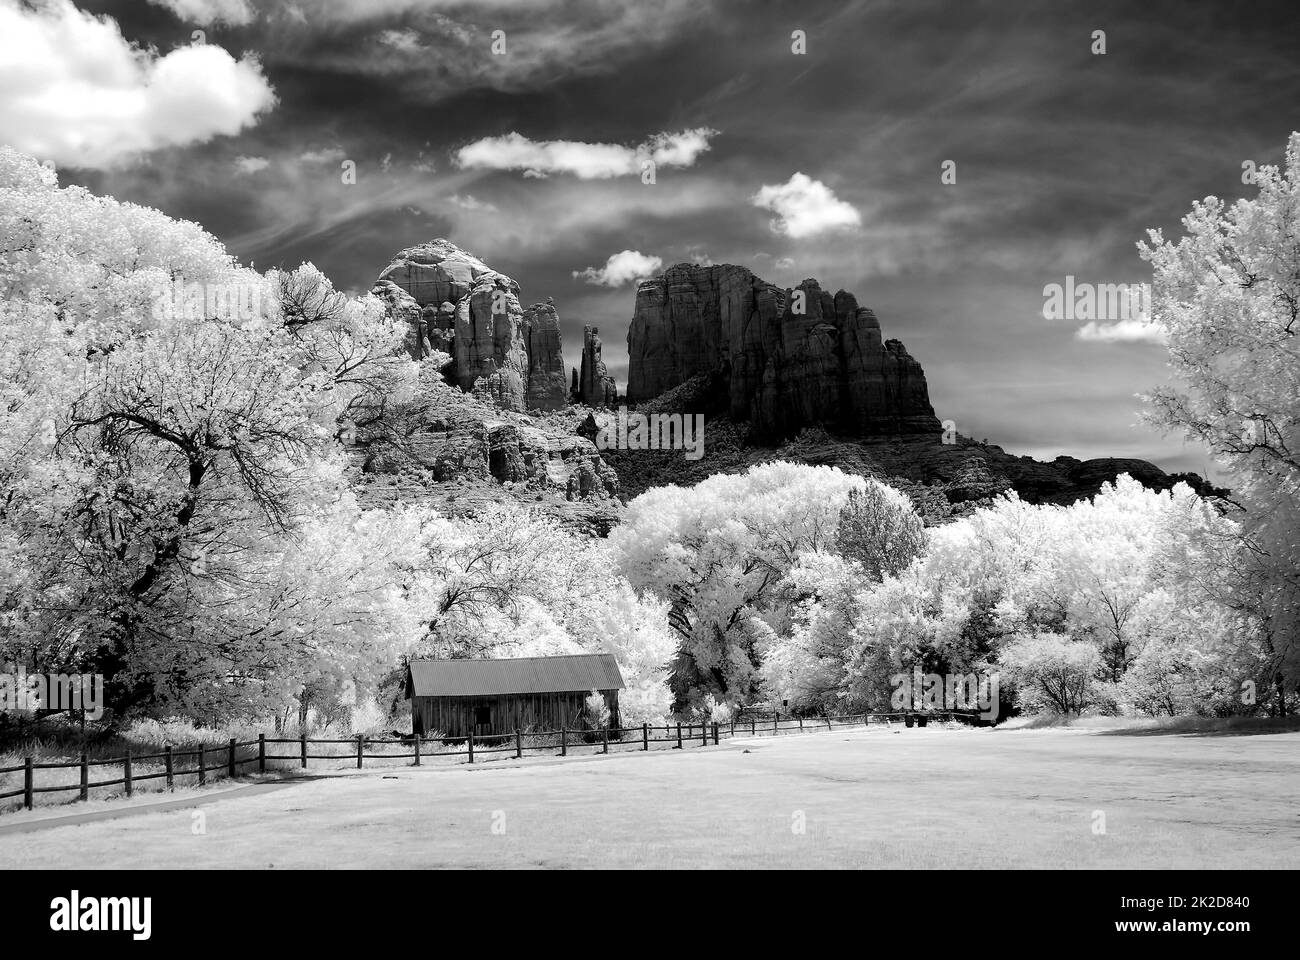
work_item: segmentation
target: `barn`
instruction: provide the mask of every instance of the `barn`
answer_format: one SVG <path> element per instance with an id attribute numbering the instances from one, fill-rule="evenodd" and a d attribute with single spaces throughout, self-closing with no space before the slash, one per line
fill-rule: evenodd
<path id="1" fill-rule="evenodd" d="M 556 730 L 583 726 L 587 699 L 593 689 L 602 693 L 610 711 L 610 726 L 620 726 L 618 692 L 626 686 L 614 657 L 608 653 L 507 659 L 451 660 L 412 660 L 407 664 L 406 697 L 411 701 L 413 733 L 426 736 L 437 732 L 446 737 L 503 734 L 519 730 Z"/>

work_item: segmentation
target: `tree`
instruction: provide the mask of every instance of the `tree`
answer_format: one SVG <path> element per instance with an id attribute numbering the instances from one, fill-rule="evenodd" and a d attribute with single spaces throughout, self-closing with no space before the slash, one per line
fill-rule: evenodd
<path id="1" fill-rule="evenodd" d="M 626 580 L 612 573 L 609 552 L 603 544 L 567 531 L 554 521 L 523 508 L 500 503 L 473 517 L 448 519 L 427 508 L 408 508 L 396 522 L 415 534 L 419 546 L 415 557 L 404 565 L 410 583 L 409 602 L 424 627 L 417 655 L 445 657 L 514 657 L 600 652 L 613 653 L 627 685 L 621 699 L 623 717 L 629 722 L 659 719 L 669 710 L 668 672 L 677 644 L 666 622 L 667 604 L 647 592 L 638 594 Z"/>
<path id="2" fill-rule="evenodd" d="M 906 495 L 875 480 L 868 480 L 861 489 L 850 490 L 847 503 L 841 512 L 836 538 L 836 549 L 841 555 L 858 562 L 869 579 L 878 583 L 887 576 L 895 575 L 924 552 L 926 537 L 923 521 Z"/>
<path id="3" fill-rule="evenodd" d="M 741 475 L 715 475 L 690 488 L 673 486 L 651 489 L 629 503 L 626 519 L 609 537 L 615 570 L 636 588 L 669 601 L 669 622 L 682 644 L 674 681 L 678 704 L 700 703 L 709 692 L 722 701 L 745 702 L 757 692 L 760 650 L 788 627 L 796 601 L 786 576 L 802 554 L 831 548 L 850 490 L 862 488 L 864 480 L 832 468 L 776 462 L 753 467 Z"/>
<path id="4" fill-rule="evenodd" d="M 202 702 L 215 711 L 263 700 L 284 677 L 303 673 L 302 655 L 320 652 L 321 617 L 308 629 L 278 630 L 268 626 L 266 601 L 278 582 L 278 572 L 309 547 L 313 527 L 346 528 L 360 519 L 343 480 L 336 422 L 357 400 L 391 388 L 412 370 L 397 354 L 402 336 L 375 302 L 340 299 L 309 266 L 291 275 L 300 290 L 314 289 L 330 309 L 311 312 L 280 302 L 277 282 L 240 266 L 200 227 L 73 187 L 60 189 L 52 172 L 8 149 L 0 151 L 0 366 L 5 375 L 0 420 L 0 475 L 7 491 L 0 509 L 0 550 L 31 573 L 0 577 L 5 654 L 46 668 L 104 673 L 110 704 L 116 712 Z M 336 608 L 350 604 L 352 582 L 335 581 L 342 594 L 297 598 L 293 620 L 313 603 Z M 331 621 L 331 644 L 370 642 L 360 631 L 342 634 Z"/>
<path id="5" fill-rule="evenodd" d="M 1044 702 L 1063 714 L 1078 714 L 1095 701 L 1094 678 L 1100 663 L 1100 654 L 1096 646 L 1086 641 L 1076 641 L 1063 634 L 1036 633 L 1017 637 L 1001 650 L 1001 665 L 1030 706 Z"/>
<path id="6" fill-rule="evenodd" d="M 1139 246 L 1140 255 L 1153 266 L 1152 319 L 1166 330 L 1173 384 L 1159 388 L 1148 397 L 1151 422 L 1203 443 L 1223 466 L 1244 509 L 1243 538 L 1249 549 L 1240 576 L 1233 576 L 1235 603 L 1260 615 L 1271 654 L 1271 679 L 1280 711 L 1300 681 L 1300 489 L 1300 133 L 1292 133 L 1286 151 L 1284 171 L 1269 164 L 1258 169 L 1258 196 L 1228 205 L 1213 196 L 1196 203 L 1182 222 L 1186 235 L 1173 242 L 1154 229 Z"/>

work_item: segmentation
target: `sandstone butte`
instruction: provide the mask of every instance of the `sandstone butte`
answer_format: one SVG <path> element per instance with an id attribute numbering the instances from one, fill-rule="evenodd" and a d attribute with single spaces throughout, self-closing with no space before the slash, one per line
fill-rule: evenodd
<path id="1" fill-rule="evenodd" d="M 628 403 L 646 402 L 702 374 L 719 374 L 724 386 L 729 417 L 750 422 L 753 439 L 770 442 L 791 438 L 807 426 L 822 425 L 851 436 L 871 437 L 942 432 L 930 402 L 924 371 L 899 340 L 883 340 L 880 324 L 872 310 L 860 306 L 853 294 L 841 290 L 832 295 L 811 278 L 790 291 L 761 280 L 744 266 L 679 264 L 639 284 L 628 334 L 629 372 Z"/>
<path id="2" fill-rule="evenodd" d="M 529 410 L 554 411 L 566 405 L 568 398 L 558 314 L 551 300 L 522 307 L 519 284 L 443 238 L 402 250 L 381 273 L 372 292 L 384 299 L 393 315 L 408 322 L 407 348 L 414 359 L 421 359 L 438 350 L 452 356 L 447 378 L 464 390 L 490 400 L 502 409 L 518 412 Z"/>
<path id="3" fill-rule="evenodd" d="M 561 509 L 566 521 L 576 508 L 587 526 L 608 529 L 616 501 L 660 483 L 693 483 L 713 472 L 733 472 L 774 456 L 831 465 L 904 484 L 916 499 L 937 496 L 966 509 L 1012 486 L 1029 501 L 1067 503 L 1092 494 L 1122 471 L 1159 490 L 1184 479 L 1202 494 L 1216 492 L 1195 475 L 1168 475 L 1147 461 L 1059 457 L 1050 463 L 1012 455 L 989 443 L 945 435 L 931 405 L 924 370 L 898 340 L 884 340 L 877 316 L 844 290 L 831 294 L 810 278 L 789 291 L 762 280 L 744 266 L 679 264 L 638 284 L 628 335 L 629 384 L 622 399 L 602 359 L 596 326 L 585 326 L 580 365 L 567 384 L 557 312 L 552 300 L 521 306 L 519 284 L 443 238 L 405 249 L 383 270 L 372 290 L 407 327 L 406 349 L 418 360 L 437 352 L 448 354 L 447 389 L 391 417 L 412 422 L 380 424 L 354 451 L 361 474 L 380 482 L 387 498 L 426 494 L 453 483 L 458 502 L 514 496 Z M 623 399 L 643 410 L 706 412 L 706 458 L 689 464 L 673 453 L 598 451 L 590 439 L 591 415 L 581 408 L 612 407 Z M 404 434 L 401 445 L 384 438 L 385 430 Z"/>

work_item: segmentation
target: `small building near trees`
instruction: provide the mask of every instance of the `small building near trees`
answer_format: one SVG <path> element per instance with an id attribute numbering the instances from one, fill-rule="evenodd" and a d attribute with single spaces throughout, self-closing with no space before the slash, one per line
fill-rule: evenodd
<path id="1" fill-rule="evenodd" d="M 612 654 L 588 654 L 508 659 L 448 660 L 412 660 L 407 664 L 406 697 L 411 701 L 413 733 L 424 737 L 436 733 L 449 739 L 474 735 L 499 735 L 527 729 L 547 730 L 576 729 L 586 724 L 587 700 L 593 690 L 602 694 L 609 710 L 609 726 L 620 726 L 618 692 L 626 686 Z"/>

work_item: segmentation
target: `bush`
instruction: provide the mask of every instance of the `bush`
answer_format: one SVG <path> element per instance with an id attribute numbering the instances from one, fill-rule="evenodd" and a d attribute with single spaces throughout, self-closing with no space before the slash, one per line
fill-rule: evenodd
<path id="1" fill-rule="evenodd" d="M 596 690 L 592 690 L 585 702 L 585 717 L 588 724 L 592 729 L 599 730 L 608 727 L 610 719 L 610 710 L 603 694 Z"/>
<path id="2" fill-rule="evenodd" d="M 1091 642 L 1074 640 L 1067 635 L 1040 632 L 1015 637 L 1000 651 L 1000 665 L 1020 691 L 1021 705 L 1029 709 L 1047 707 L 1065 714 L 1078 714 L 1095 702 L 1098 695 L 1093 679 L 1101 661 L 1100 651 Z"/>

